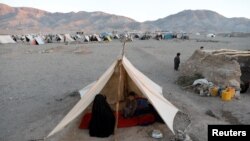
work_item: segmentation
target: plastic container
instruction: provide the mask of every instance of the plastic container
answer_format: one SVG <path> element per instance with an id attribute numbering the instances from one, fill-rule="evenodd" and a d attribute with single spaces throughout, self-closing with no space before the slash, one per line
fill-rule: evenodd
<path id="1" fill-rule="evenodd" d="M 233 98 L 235 96 L 235 92 L 236 94 L 235 88 L 231 87 L 228 87 L 227 90 L 228 91 L 231 93 L 231 98 Z"/>
<path id="2" fill-rule="evenodd" d="M 227 89 L 225 90 L 223 90 L 221 95 L 221 99 L 224 101 L 230 101 L 232 98 L 232 93 Z"/>
<path id="3" fill-rule="evenodd" d="M 211 95 L 214 96 L 218 96 L 218 92 L 219 88 L 215 86 L 211 88 Z"/>

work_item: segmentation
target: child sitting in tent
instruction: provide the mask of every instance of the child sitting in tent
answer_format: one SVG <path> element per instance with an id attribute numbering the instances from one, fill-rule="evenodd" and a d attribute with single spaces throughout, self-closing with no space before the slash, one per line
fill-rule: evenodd
<path id="1" fill-rule="evenodd" d="M 137 108 L 137 102 L 135 98 L 136 94 L 134 92 L 130 92 L 127 99 L 123 110 L 123 114 L 124 118 L 129 118 L 133 117 L 135 112 Z"/>
<path id="2" fill-rule="evenodd" d="M 96 95 L 93 103 L 92 112 L 92 116 L 89 125 L 89 132 L 90 136 L 99 137 L 107 137 L 114 133 L 115 119 L 115 117 L 111 108 L 108 103 L 107 104 L 106 97 L 103 95 L 100 94 Z"/>

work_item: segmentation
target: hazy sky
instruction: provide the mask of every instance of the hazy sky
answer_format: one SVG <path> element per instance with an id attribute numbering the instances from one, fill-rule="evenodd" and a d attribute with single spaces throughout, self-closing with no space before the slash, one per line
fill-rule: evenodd
<path id="1" fill-rule="evenodd" d="M 137 20 L 137 21 L 154 20 L 165 17 L 169 15 L 174 14 L 183 10 L 191 9 L 193 10 L 202 9 L 206 9 L 215 11 L 227 17 L 243 17 L 250 18 L 250 0 L 0 0 L 0 2 L 11 6 L 18 7 L 32 7 L 52 12 L 68 12 L 75 11 L 73 12 L 84 11 L 92 12 L 95 11 L 102 11 L 107 13 L 125 16 Z"/>

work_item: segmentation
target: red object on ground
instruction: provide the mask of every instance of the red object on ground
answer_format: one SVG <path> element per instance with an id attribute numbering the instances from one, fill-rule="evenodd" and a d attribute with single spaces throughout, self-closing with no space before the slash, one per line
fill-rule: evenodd
<path id="1" fill-rule="evenodd" d="M 89 123 L 91 119 L 92 115 L 91 113 L 86 113 L 83 117 L 81 121 L 81 123 L 79 127 L 81 129 L 88 129 Z"/>
<path id="2" fill-rule="evenodd" d="M 135 126 L 140 125 L 147 125 L 153 123 L 155 120 L 155 118 L 153 114 L 146 114 L 138 116 L 131 118 L 123 118 L 123 117 L 120 112 L 119 114 L 118 123 L 118 128 L 122 128 Z M 81 129 L 88 129 L 89 123 L 91 119 L 92 115 L 91 113 L 86 113 L 83 117 L 81 123 L 79 127 Z"/>

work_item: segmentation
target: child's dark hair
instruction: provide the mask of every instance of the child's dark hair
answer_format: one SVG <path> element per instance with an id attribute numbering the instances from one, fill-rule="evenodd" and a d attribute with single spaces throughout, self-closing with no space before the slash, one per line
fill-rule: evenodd
<path id="1" fill-rule="evenodd" d="M 132 92 L 129 93 L 128 96 L 136 96 L 136 93 L 132 91 Z"/>

